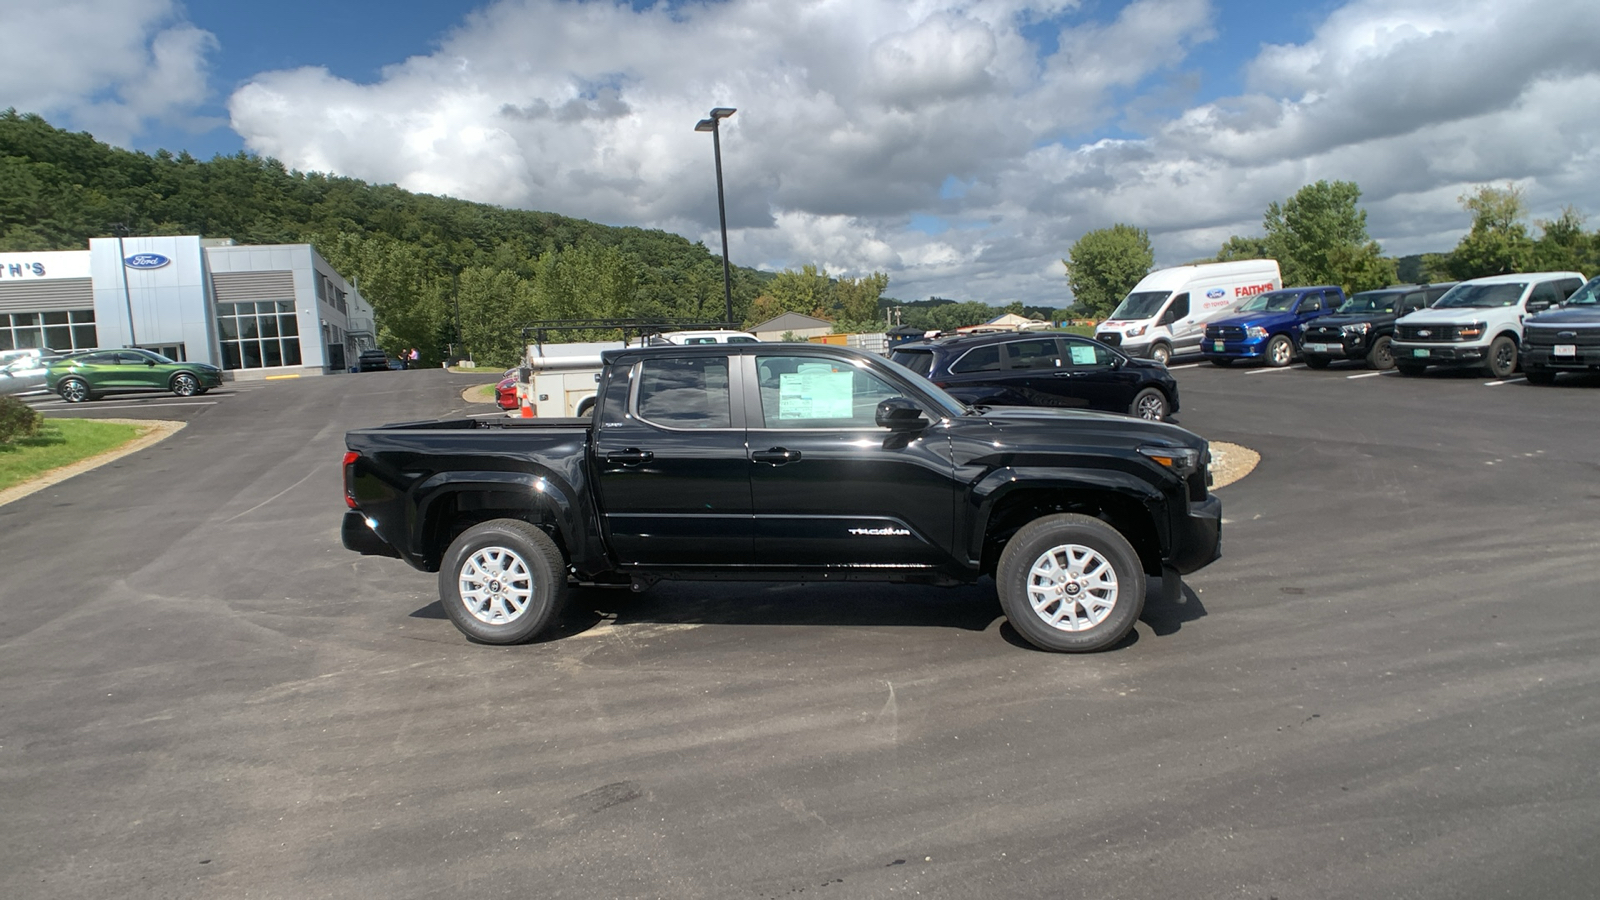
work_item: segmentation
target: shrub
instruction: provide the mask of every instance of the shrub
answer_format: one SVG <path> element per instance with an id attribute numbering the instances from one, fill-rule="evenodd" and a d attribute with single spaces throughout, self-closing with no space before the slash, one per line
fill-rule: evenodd
<path id="1" fill-rule="evenodd" d="M 14 397 L 7 395 L 0 395 L 0 443 L 10 443 L 14 438 L 31 436 L 37 433 L 44 421 L 43 416 L 36 410 Z"/>

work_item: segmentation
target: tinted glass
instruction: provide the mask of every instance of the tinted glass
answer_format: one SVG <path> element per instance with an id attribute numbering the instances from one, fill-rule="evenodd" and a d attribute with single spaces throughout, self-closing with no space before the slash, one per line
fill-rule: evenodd
<path id="1" fill-rule="evenodd" d="M 1111 315 L 1109 319 L 1143 319 L 1153 317 L 1160 309 L 1170 295 L 1168 291 L 1130 293 Z"/>
<path id="2" fill-rule="evenodd" d="M 1050 339 L 1036 339 L 1011 342 L 1005 345 L 1008 359 L 1008 367 L 1012 369 L 1025 369 L 1054 368 L 1060 364 L 1059 348 L 1054 338 Z"/>
<path id="3" fill-rule="evenodd" d="M 1172 305 L 1170 306 L 1166 317 L 1174 321 L 1189 315 L 1190 301 L 1189 293 L 1183 293 L 1174 298 Z"/>
<path id="4" fill-rule="evenodd" d="M 955 374 L 964 374 L 982 372 L 998 371 L 1001 366 L 1001 356 L 999 344 L 974 348 L 961 357 L 949 370 Z"/>
<path id="5" fill-rule="evenodd" d="M 1534 287 L 1529 297 L 1530 304 L 1536 301 L 1551 305 L 1558 304 L 1563 299 L 1563 295 L 1555 283 L 1551 282 L 1541 282 Z"/>
<path id="6" fill-rule="evenodd" d="M 764 425 L 768 428 L 876 428 L 876 406 L 885 398 L 905 396 L 903 392 L 863 368 L 838 361 L 806 357 L 776 357 L 760 356 L 757 361 Z"/>
<path id="7" fill-rule="evenodd" d="M 1388 292 L 1370 291 L 1355 294 L 1343 303 L 1336 311 L 1342 314 L 1371 313 L 1387 313 L 1395 311 L 1395 302 L 1398 295 Z M 1408 300 L 1419 295 L 1409 295 Z"/>
<path id="8" fill-rule="evenodd" d="M 1063 361 L 1065 365 L 1074 368 L 1104 367 L 1112 364 L 1112 354 L 1106 347 L 1093 341 L 1064 338 L 1066 356 Z"/>
<path id="9" fill-rule="evenodd" d="M 1280 291 L 1259 294 L 1246 301 L 1238 307 L 1238 312 L 1270 311 L 1277 312 L 1285 312 L 1293 309 L 1301 294 L 1296 291 Z"/>
<path id="10" fill-rule="evenodd" d="M 931 371 L 933 360 L 933 353 L 928 350 L 895 350 L 891 357 L 893 361 L 902 365 L 916 374 L 925 376 Z"/>
<path id="11" fill-rule="evenodd" d="M 1448 291 L 1433 307 L 1438 309 L 1457 308 L 1465 308 L 1502 307 L 1515 305 L 1528 285 L 1514 282 L 1494 284 L 1460 284 Z"/>
<path id="12" fill-rule="evenodd" d="M 653 423 L 675 428 L 730 428 L 731 397 L 729 387 L 727 358 L 723 357 L 649 359 L 642 363 L 637 398 L 637 409 L 640 417 Z"/>
<path id="13" fill-rule="evenodd" d="M 1590 281 L 1569 297 L 1566 302 L 1566 306 L 1581 305 L 1600 305 L 1600 276 Z"/>

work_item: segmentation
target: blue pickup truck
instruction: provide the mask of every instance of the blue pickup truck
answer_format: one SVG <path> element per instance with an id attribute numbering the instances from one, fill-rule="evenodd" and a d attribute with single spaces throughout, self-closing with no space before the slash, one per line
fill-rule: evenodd
<path id="1" fill-rule="evenodd" d="M 1215 365 L 1225 367 L 1237 360 L 1257 360 L 1274 367 L 1287 366 L 1293 361 L 1304 324 L 1313 319 L 1333 313 L 1346 299 L 1341 287 L 1325 285 L 1282 289 L 1256 295 L 1243 303 L 1233 315 L 1215 320 L 1208 324 L 1201 347 L 1203 355 Z"/>

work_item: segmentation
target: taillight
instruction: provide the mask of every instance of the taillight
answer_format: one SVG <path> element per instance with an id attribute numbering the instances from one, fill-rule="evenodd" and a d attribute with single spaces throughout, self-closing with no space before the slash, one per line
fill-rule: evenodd
<path id="1" fill-rule="evenodd" d="M 356 509 L 357 505 L 353 490 L 353 465 L 360 457 L 360 453 L 355 451 L 348 451 L 344 454 L 342 466 L 345 500 L 349 508 Z"/>

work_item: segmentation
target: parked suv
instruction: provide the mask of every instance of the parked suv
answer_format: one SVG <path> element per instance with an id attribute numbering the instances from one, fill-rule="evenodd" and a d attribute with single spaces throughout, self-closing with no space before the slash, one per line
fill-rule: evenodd
<path id="1" fill-rule="evenodd" d="M 1550 310 L 1528 318 L 1524 323 L 1524 338 L 1522 348 L 1522 364 L 1529 384 L 1550 385 L 1560 371 L 1600 371 L 1600 277 L 1597 277 L 1569 296 L 1559 309 Z"/>
<path id="2" fill-rule="evenodd" d="M 1273 367 L 1287 366 L 1293 361 L 1303 325 L 1309 321 L 1333 313 L 1346 299 L 1341 287 L 1327 285 L 1284 289 L 1256 295 L 1240 305 L 1234 314 L 1217 320 L 1208 325 L 1201 347 L 1203 355 L 1215 365 L 1225 367 L 1238 359 L 1259 360 Z"/>
<path id="3" fill-rule="evenodd" d="M 1429 285 L 1401 285 L 1357 293 L 1339 307 L 1334 315 L 1315 319 L 1305 324 L 1300 348 L 1303 361 L 1312 369 L 1324 369 L 1333 359 L 1364 359 L 1368 367 L 1378 370 L 1393 369 L 1394 361 L 1390 349 L 1395 320 L 1399 317 L 1431 305 L 1455 284 L 1451 283 Z"/>
<path id="4" fill-rule="evenodd" d="M 1132 358 L 1098 341 L 1071 334 L 1030 331 L 962 336 L 896 345 L 890 358 L 929 379 L 965 403 L 982 406 L 1029 406 L 1090 409 L 1132 414 L 1151 421 L 1163 421 L 1179 409 L 1177 383 L 1169 371 L 1159 362 Z"/>
<path id="5" fill-rule="evenodd" d="M 1545 272 L 1493 276 L 1460 282 L 1430 307 L 1397 319 L 1391 350 L 1399 373 L 1408 376 L 1420 375 L 1430 364 L 1457 367 L 1481 367 L 1489 377 L 1504 378 L 1517 369 L 1525 316 L 1561 304 L 1586 281 L 1579 272 Z"/>
<path id="6" fill-rule="evenodd" d="M 390 367 L 389 359 L 384 350 L 377 348 L 370 348 L 361 351 L 358 357 L 357 368 L 359 372 L 380 371 L 387 371 Z"/>

